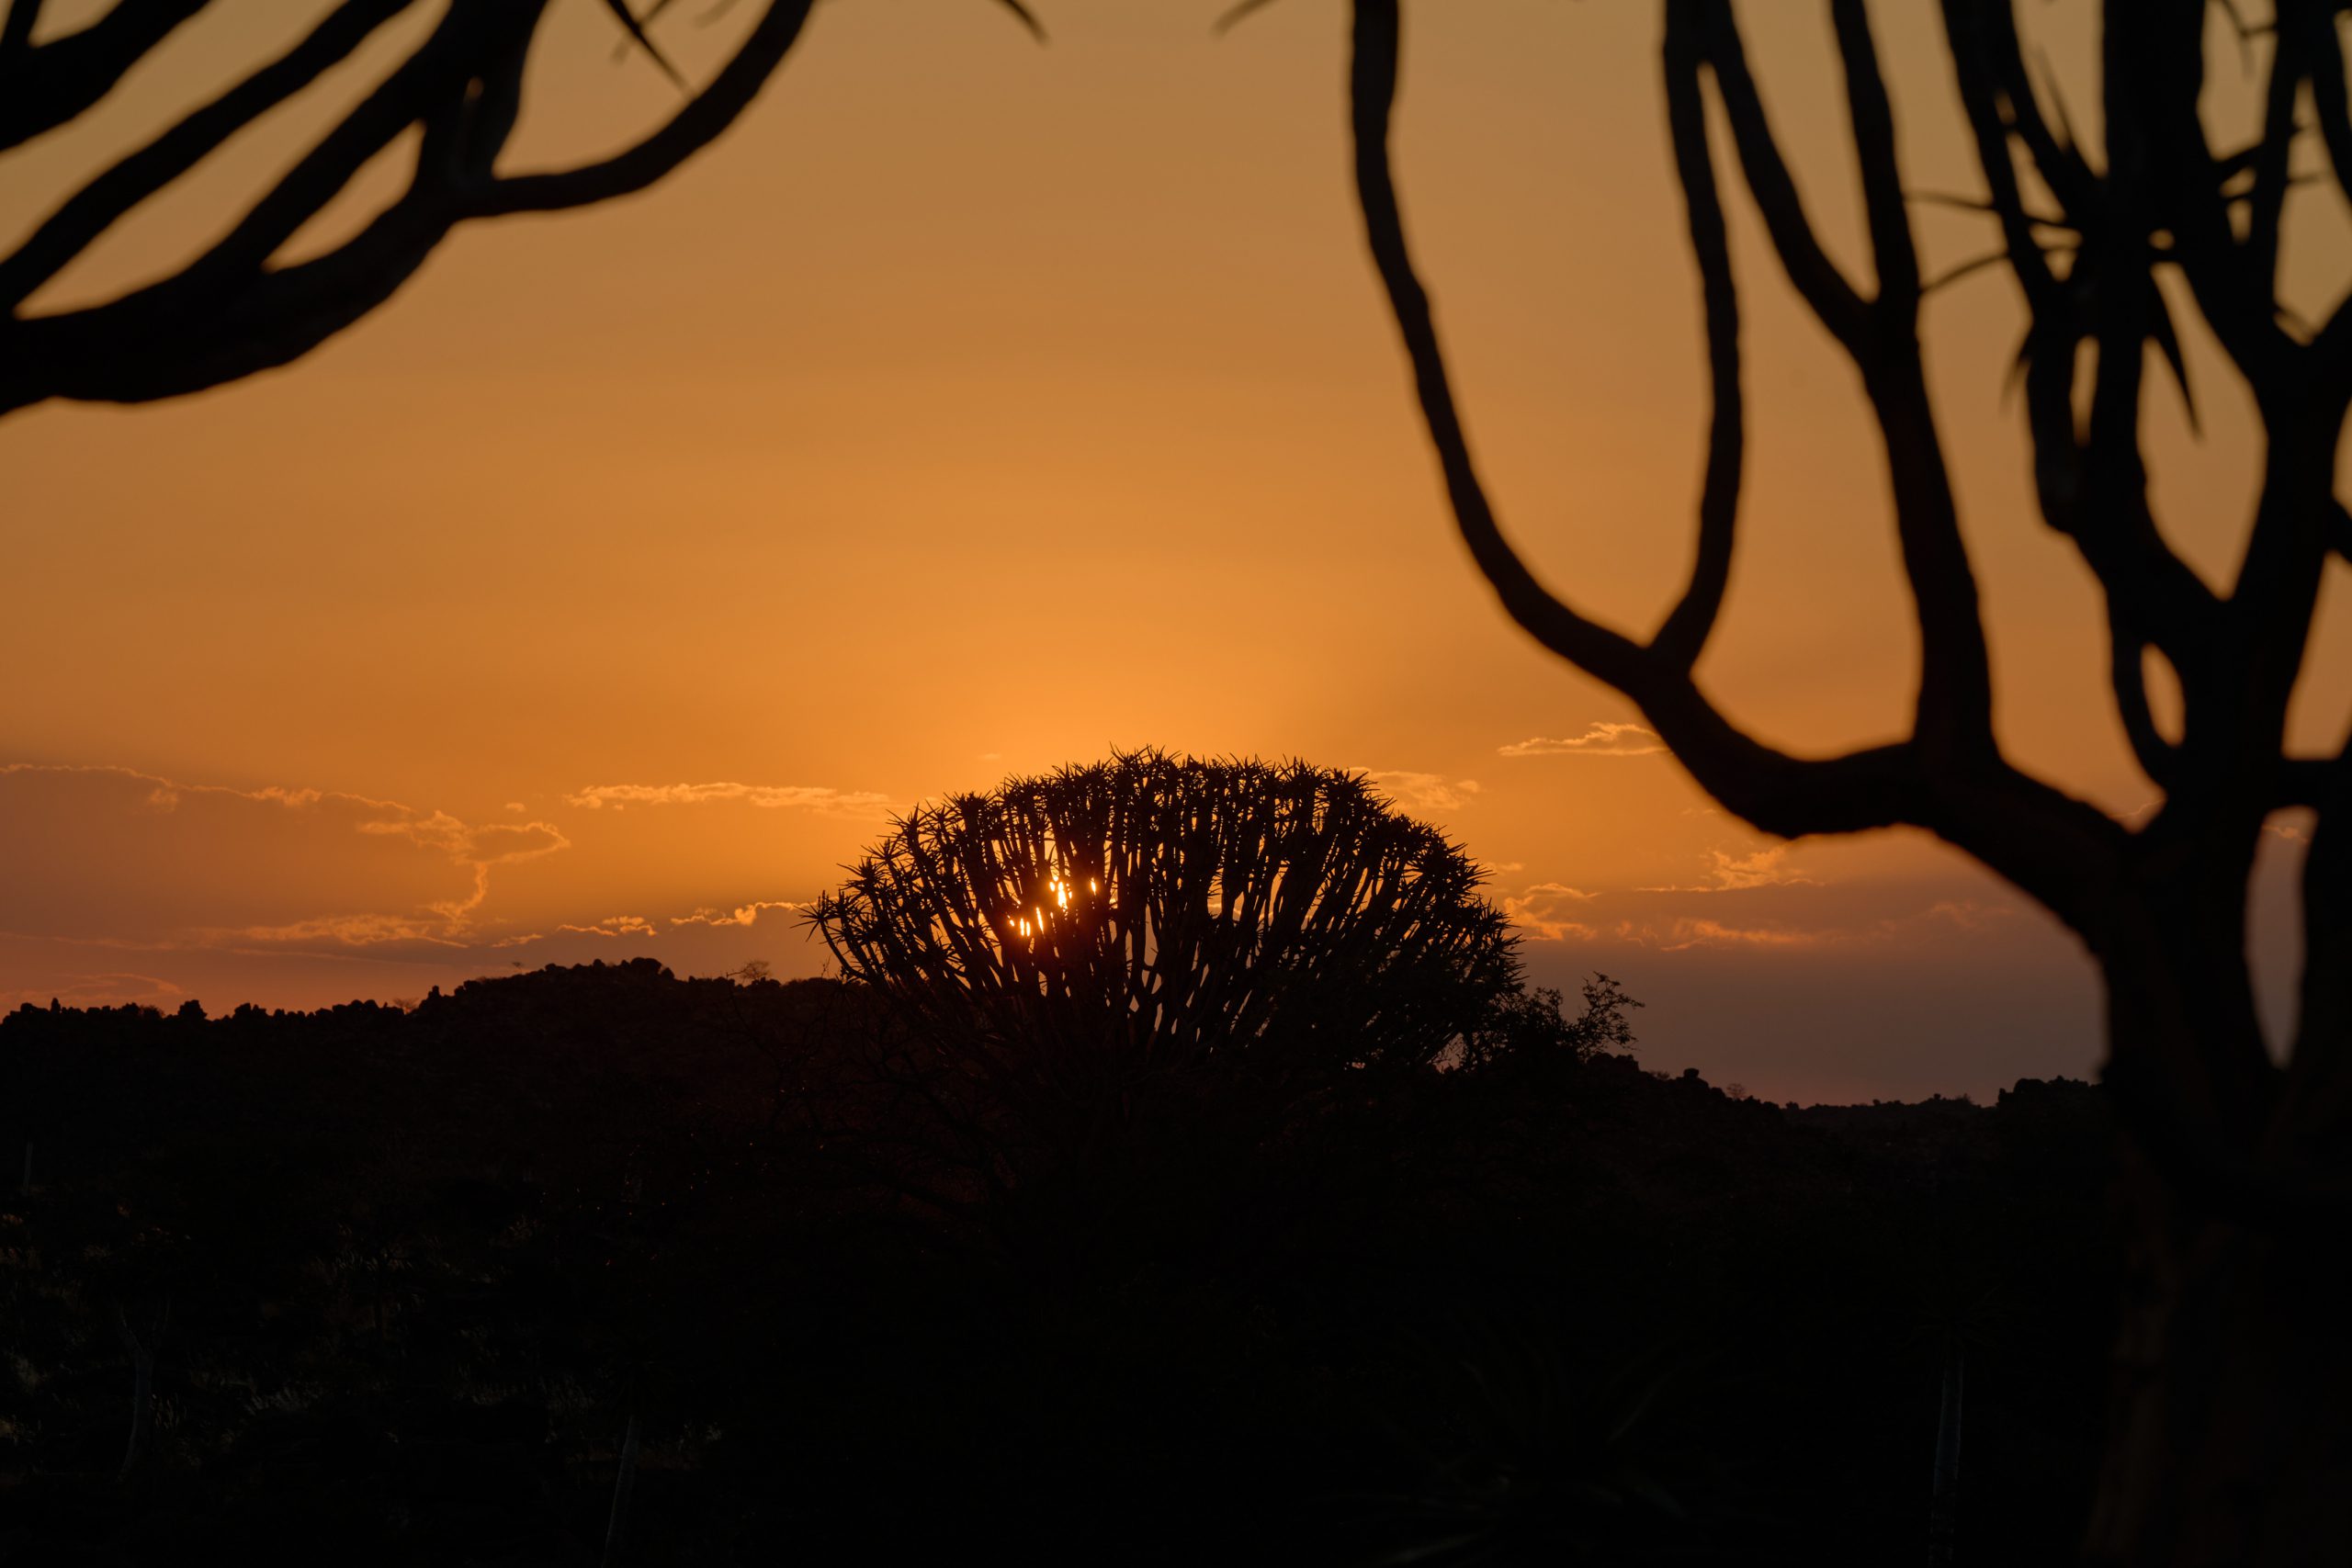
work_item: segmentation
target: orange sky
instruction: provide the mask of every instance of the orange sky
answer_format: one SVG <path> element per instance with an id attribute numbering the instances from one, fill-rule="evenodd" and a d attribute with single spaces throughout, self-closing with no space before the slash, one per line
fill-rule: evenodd
<path id="1" fill-rule="evenodd" d="M 1606 968 L 1644 999 L 1645 1055 L 1783 1098 L 1905 1096 L 2092 1066 L 2098 1004 L 2087 965 L 2026 900 L 1934 844 L 1905 835 L 1776 847 L 1713 811 L 1610 693 L 1557 664 L 1507 626 L 1455 543 L 1350 203 L 1339 0 L 1283 0 L 1219 40 L 1216 0 L 1038 0 L 1054 41 L 1040 49 L 986 0 L 833 0 L 741 125 L 661 187 L 616 206 L 461 231 L 388 308 L 292 368 L 165 406 L 37 409 L 0 423 L 0 515 L 12 588 L 0 646 L 0 998 L 294 1004 L 409 996 L 514 964 L 653 953 L 684 972 L 819 964 L 794 912 L 906 802 L 1130 745 L 1292 756 L 1369 770 L 1492 868 L 1544 981 Z M 1703 412 L 1696 296 L 1664 140 L 1653 5 L 1459 0 L 1412 7 L 1401 137 L 1408 206 L 1505 521 L 1561 590 L 1637 627 L 1655 624 L 1687 567 Z M 1894 735 L 1910 701 L 1912 643 L 1876 451 L 1848 368 L 1792 299 L 1735 200 L 1753 415 L 1743 551 L 1704 682 L 1760 735 L 1811 751 Z M 2031 510 L 2018 409 L 2000 396 L 2020 318 L 2006 276 L 1987 270 L 1930 303 L 1931 370 L 1996 640 L 2003 736 L 2018 759 L 2122 814 L 2152 800 L 2108 712 L 2094 584 Z M 233 6 L 192 26 L 86 125 L 0 161 L 0 227 L 21 233 L 69 186 L 324 8 Z M 2209 342 L 2195 340 L 2202 439 L 2162 390 L 2149 416 L 2159 512 L 2195 566 L 2226 582 L 2256 478 L 2252 414 Z M 217 229 L 386 60 L 380 50 L 333 76 L 35 301 L 67 304 L 156 275 Z M 512 164 L 608 149 L 674 101 L 591 0 L 559 0 Z M 1862 271 L 1826 24 L 1812 6 L 1748 6 L 1751 52 L 1832 251 Z M 1976 190 L 1926 5 L 1878 6 L 1915 188 Z M 2299 742 L 2335 745 L 2352 691 L 2352 629 L 2325 616 L 2298 701 Z M 2324 307 L 2352 268 L 2352 238 L 2290 208 L 2290 296 Z M 2256 956 L 2275 982 L 2295 961 L 2282 916 L 2294 824 L 2282 820 Z M 2064 77 L 2087 57 L 2090 7 L 2029 7 Z M 1921 238 L 1939 269 L 1992 243 L 1966 216 L 1922 208 Z M 721 23 L 662 34 L 688 62 L 715 60 L 752 7 Z M 386 186 L 372 181 L 321 226 L 349 225 Z"/>

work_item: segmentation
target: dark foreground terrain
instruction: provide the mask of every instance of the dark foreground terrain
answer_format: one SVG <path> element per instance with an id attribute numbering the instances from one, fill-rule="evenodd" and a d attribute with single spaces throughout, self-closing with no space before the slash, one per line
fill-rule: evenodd
<path id="1" fill-rule="evenodd" d="M 1961 1101 L 1800 1111 L 1738 1100 L 1602 1051 L 1521 1048 L 1469 1069 L 1317 1083 L 1220 1065 L 978 1083 L 898 1039 L 853 987 L 681 979 L 641 961 L 473 983 L 408 1012 L 362 1004 L 303 1016 L 25 1009 L 0 1021 L 0 1562 L 701 1563 L 814 1562 L 1890 1563 L 1926 1558 L 1940 1398 L 1955 1364 L 1963 1377 L 1958 1562 L 2058 1561 L 2079 1530 L 2096 1447 L 2109 1292 L 2102 1106 L 2082 1084 L 2023 1082 L 1988 1109 Z"/>

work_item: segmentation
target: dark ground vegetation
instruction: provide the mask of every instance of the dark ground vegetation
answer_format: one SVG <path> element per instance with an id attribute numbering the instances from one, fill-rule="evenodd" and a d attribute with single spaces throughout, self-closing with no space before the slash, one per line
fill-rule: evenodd
<path id="1" fill-rule="evenodd" d="M 928 1561 L 1877 1563 L 1925 1556 L 1940 1386 L 1955 1353 L 1965 1369 L 1959 1562 L 2017 1564 L 2068 1556 L 2095 1474 L 2109 1312 L 2104 1108 L 2083 1084 L 2022 1082 L 1990 1108 L 1952 1101 L 1802 1111 L 1732 1098 L 1691 1076 L 1658 1076 L 1541 1006 L 1473 1068 L 1262 1080 L 1233 1064 L 1057 1086 L 1049 1118 L 991 1103 L 892 1030 L 852 984 L 683 979 L 644 959 L 471 983 L 409 1011 L 361 1004 L 306 1015 L 26 1009 L 1 1020 L 0 1561 L 597 1563 Z M 638 1435 L 623 1529 L 608 1548 L 616 1476 L 632 1421 Z M 152 1416 L 126 1469 L 140 1360 L 151 1358 Z"/>

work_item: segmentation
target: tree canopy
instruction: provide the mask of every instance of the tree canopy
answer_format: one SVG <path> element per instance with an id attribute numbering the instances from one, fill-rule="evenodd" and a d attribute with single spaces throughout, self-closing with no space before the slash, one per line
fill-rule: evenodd
<path id="1" fill-rule="evenodd" d="M 1500 912 L 1478 895 L 1480 870 L 1437 829 L 1397 814 L 1362 776 L 1299 762 L 1204 761 L 1148 750 L 916 808 L 811 915 L 847 975 L 877 986 L 927 1026 L 975 1041 L 1077 1046 L 1122 1044 L 1172 1060 L 1241 1050 L 1336 1066 L 1430 1062 L 1517 982 L 1515 945 Z"/>

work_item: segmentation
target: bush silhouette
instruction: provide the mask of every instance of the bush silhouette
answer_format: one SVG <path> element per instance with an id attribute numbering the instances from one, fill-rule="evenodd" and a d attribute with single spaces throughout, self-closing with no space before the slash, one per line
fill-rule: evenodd
<path id="1" fill-rule="evenodd" d="M 1359 776 L 1296 762 L 1202 761 L 1146 750 L 918 808 L 855 866 L 846 885 L 811 915 L 847 975 L 876 986 L 928 1033 L 990 1049 L 1009 1045 L 1041 1053 L 1125 1047 L 1158 1066 L 1249 1053 L 1254 1066 L 1275 1068 L 1425 1066 L 1481 1023 L 1518 982 L 1514 943 L 1498 911 L 1477 895 L 1480 871 L 1438 830 L 1397 814 Z"/>

